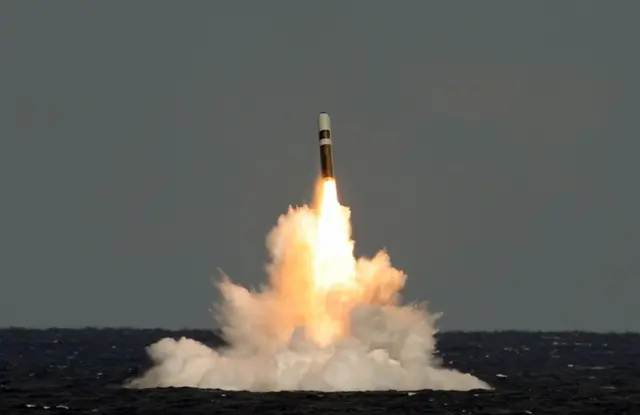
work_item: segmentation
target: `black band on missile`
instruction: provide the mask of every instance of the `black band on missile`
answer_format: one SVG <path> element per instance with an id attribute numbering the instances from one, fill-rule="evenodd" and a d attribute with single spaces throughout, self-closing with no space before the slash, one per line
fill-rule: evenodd
<path id="1" fill-rule="evenodd" d="M 334 177 L 333 160 L 331 146 L 329 145 L 320 146 L 320 155 L 321 173 L 323 178 L 329 178 Z"/>
<path id="2" fill-rule="evenodd" d="M 322 140 L 322 139 L 331 138 L 331 131 L 329 130 L 321 130 L 319 133 L 319 139 Z"/>

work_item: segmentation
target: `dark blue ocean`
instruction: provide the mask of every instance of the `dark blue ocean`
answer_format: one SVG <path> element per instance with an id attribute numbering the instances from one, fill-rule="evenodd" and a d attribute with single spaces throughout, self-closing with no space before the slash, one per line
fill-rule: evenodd
<path id="1" fill-rule="evenodd" d="M 130 390 L 122 387 L 123 381 L 143 373 L 150 365 L 144 348 L 163 337 L 190 337 L 212 346 L 221 344 L 213 332 L 188 330 L 180 331 L 124 329 L 0 329 L 0 414 L 316 414 L 519 414 L 573 414 L 640 415 L 640 334 L 601 334 L 578 332 L 446 332 L 438 334 L 438 353 L 447 366 L 471 373 L 490 383 L 496 390 L 463 392 L 421 391 L 415 392 L 320 393 L 298 392 L 258 393 L 187 389 Z"/>

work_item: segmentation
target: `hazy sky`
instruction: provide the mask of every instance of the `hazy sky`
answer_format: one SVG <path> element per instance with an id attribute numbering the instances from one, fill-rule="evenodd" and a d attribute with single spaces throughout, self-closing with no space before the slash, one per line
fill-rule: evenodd
<path id="1" fill-rule="evenodd" d="M 333 124 L 335 165 L 343 203 L 351 207 L 357 253 L 369 255 L 386 246 L 394 265 L 408 273 L 406 301 L 428 300 L 431 310 L 444 312 L 442 329 L 549 329 L 640 330 L 640 245 L 639 138 L 640 62 L 638 51 L 640 2 L 634 1 L 328 1 L 123 1 L 0 1 L 0 249 L 0 325 L 77 326 L 212 327 L 209 309 L 216 294 L 209 281 L 219 267 L 243 285 L 264 282 L 265 236 L 288 206 L 309 202 L 318 170 L 317 113 L 329 111 Z"/>

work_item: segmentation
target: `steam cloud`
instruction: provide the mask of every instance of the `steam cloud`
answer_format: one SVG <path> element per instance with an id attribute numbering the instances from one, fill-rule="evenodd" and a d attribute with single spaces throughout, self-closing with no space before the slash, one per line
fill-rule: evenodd
<path id="1" fill-rule="evenodd" d="M 391 266 L 389 258 L 383 250 L 371 259 L 361 258 L 356 261 L 357 292 L 337 288 L 320 297 L 324 310 L 328 310 L 334 320 L 340 322 L 340 336 L 324 345 L 314 340 L 312 323 L 317 316 L 311 306 L 318 301 L 318 293 L 310 289 L 310 244 L 317 222 L 315 211 L 307 206 L 293 209 L 281 218 L 266 240 L 272 258 L 267 268 L 270 284 L 257 292 L 251 292 L 225 278 L 218 284 L 223 298 L 215 316 L 229 346 L 216 351 L 192 339 L 163 339 L 146 348 L 154 366 L 142 376 L 129 382 L 126 386 L 134 388 L 183 387 L 257 391 L 305 390 L 328 391 L 400 390 L 440 389 L 445 390 L 490 389 L 489 385 L 474 376 L 442 367 L 435 355 L 434 323 L 438 318 L 417 306 L 399 306 L 399 292 L 405 283 L 405 275 Z"/>

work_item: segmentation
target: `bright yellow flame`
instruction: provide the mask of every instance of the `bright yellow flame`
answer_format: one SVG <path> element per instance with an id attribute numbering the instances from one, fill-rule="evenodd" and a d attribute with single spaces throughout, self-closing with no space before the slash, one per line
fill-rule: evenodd
<path id="1" fill-rule="evenodd" d="M 336 183 L 334 179 L 326 179 L 321 184 L 317 212 L 317 223 L 316 236 L 312 247 L 313 265 L 312 286 L 312 314 L 313 324 L 309 327 L 311 336 L 320 344 L 327 344 L 339 337 L 344 330 L 344 320 L 341 310 L 346 302 L 352 299 L 358 288 L 356 277 L 356 261 L 353 255 L 354 242 L 351 240 L 350 211 L 338 202 Z"/>
<path id="2" fill-rule="evenodd" d="M 356 262 L 353 253 L 354 245 L 350 238 L 351 234 L 349 219 L 349 211 L 338 202 L 336 184 L 335 180 L 327 180 L 322 183 L 321 198 L 318 211 L 316 242 L 314 249 L 314 286 L 319 290 L 328 290 L 338 288 L 353 288 L 356 284 L 356 271 L 355 266 Z"/>

